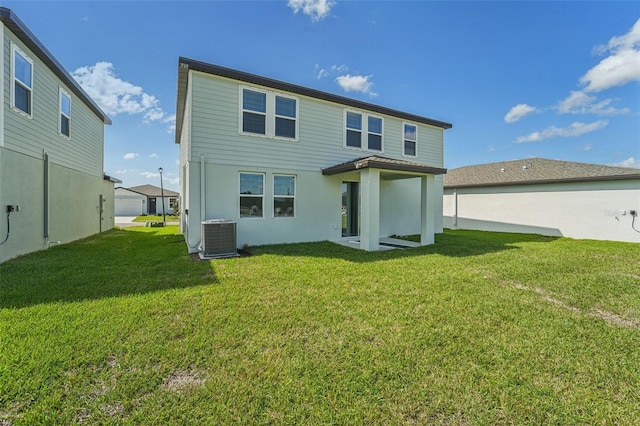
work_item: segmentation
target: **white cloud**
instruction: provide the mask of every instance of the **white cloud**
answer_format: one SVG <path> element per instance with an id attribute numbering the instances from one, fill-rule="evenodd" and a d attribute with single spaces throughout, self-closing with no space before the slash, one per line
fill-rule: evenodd
<path id="1" fill-rule="evenodd" d="M 168 133 L 172 133 L 175 132 L 176 128 L 176 115 L 175 113 L 165 117 L 163 120 L 164 123 L 168 123 L 169 125 L 167 129 Z"/>
<path id="2" fill-rule="evenodd" d="M 141 172 L 140 175 L 146 177 L 147 179 L 158 178 L 160 177 L 160 174 L 155 172 Z"/>
<path id="3" fill-rule="evenodd" d="M 611 99 L 606 99 L 596 103 L 596 97 L 589 95 L 583 91 L 572 91 L 568 97 L 558 103 L 557 108 L 558 113 L 563 114 L 589 114 L 604 115 L 608 116 L 622 114 L 627 114 L 631 111 L 627 108 L 618 109 L 609 105 L 614 101 Z"/>
<path id="4" fill-rule="evenodd" d="M 317 74 L 317 79 L 321 79 L 329 76 L 330 72 L 324 69 L 318 69 L 320 70 L 316 70 Z"/>
<path id="5" fill-rule="evenodd" d="M 153 153 L 149 155 L 149 158 L 154 159 L 158 159 L 159 157 L 157 153 Z"/>
<path id="6" fill-rule="evenodd" d="M 140 154 L 138 153 L 126 153 L 123 157 L 123 159 L 128 160 L 138 158 Z"/>
<path id="7" fill-rule="evenodd" d="M 334 75 L 346 72 L 348 71 L 348 66 L 344 64 L 340 65 L 332 65 L 329 69 L 321 68 L 316 64 L 314 73 L 316 74 L 317 79 L 320 79 L 328 77 L 331 75 Z"/>
<path id="8" fill-rule="evenodd" d="M 530 106 L 526 104 L 518 104 L 510 109 L 508 113 L 505 115 L 504 120 L 507 123 L 513 123 L 518 121 L 526 116 L 538 111 L 538 109 L 534 107 Z"/>
<path id="9" fill-rule="evenodd" d="M 371 76 L 352 75 L 348 74 L 343 76 L 338 76 L 336 79 L 337 83 L 341 86 L 344 91 L 349 92 L 353 91 L 362 93 L 367 94 L 372 97 L 377 96 L 377 93 L 372 92 L 373 83 L 370 80 Z"/>
<path id="10" fill-rule="evenodd" d="M 115 171 L 115 174 L 119 174 L 119 175 L 128 173 L 126 169 L 120 169 Z"/>
<path id="11" fill-rule="evenodd" d="M 328 16 L 332 7 L 337 3 L 331 0 L 288 0 L 288 5 L 296 14 L 301 11 L 304 14 L 309 16 L 315 22 L 322 20 Z"/>
<path id="12" fill-rule="evenodd" d="M 150 122 L 162 119 L 165 115 L 156 96 L 145 93 L 141 87 L 125 81 L 117 77 L 113 64 L 108 62 L 99 62 L 92 66 L 79 68 L 72 72 L 73 77 L 78 81 L 83 88 L 96 102 L 107 115 L 114 116 L 121 113 L 132 114 L 142 114 L 144 122 Z"/>
<path id="13" fill-rule="evenodd" d="M 593 144 L 588 144 L 584 146 L 583 151 L 591 151 L 593 147 Z"/>
<path id="14" fill-rule="evenodd" d="M 519 137 L 515 141 L 516 143 L 533 142 L 541 141 L 542 140 L 557 137 L 575 137 L 604 128 L 608 125 L 608 121 L 604 120 L 600 120 L 592 123 L 573 122 L 570 126 L 563 128 L 552 126 L 540 132 L 534 132 L 528 135 Z"/>
<path id="15" fill-rule="evenodd" d="M 633 81 L 640 81 L 640 19 L 638 19 L 631 30 L 627 34 L 611 38 L 609 42 L 606 46 L 598 46 L 595 50 L 596 53 L 603 54 L 609 53 L 609 55 L 588 71 L 585 75 L 580 78 L 580 83 L 584 84 L 586 92 L 598 92 L 612 87 L 621 86 Z"/>
<path id="16" fill-rule="evenodd" d="M 614 164 L 614 166 L 624 167 L 633 168 L 640 168 L 640 158 L 637 159 L 633 157 L 630 157 L 618 163 Z"/>

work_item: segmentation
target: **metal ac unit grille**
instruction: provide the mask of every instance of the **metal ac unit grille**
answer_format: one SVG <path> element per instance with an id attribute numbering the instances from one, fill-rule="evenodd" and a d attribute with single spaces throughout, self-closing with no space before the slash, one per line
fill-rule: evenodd
<path id="1" fill-rule="evenodd" d="M 236 231 L 236 223 L 230 220 L 216 219 L 201 222 L 201 238 L 202 244 L 201 257 L 208 258 L 237 256 Z"/>

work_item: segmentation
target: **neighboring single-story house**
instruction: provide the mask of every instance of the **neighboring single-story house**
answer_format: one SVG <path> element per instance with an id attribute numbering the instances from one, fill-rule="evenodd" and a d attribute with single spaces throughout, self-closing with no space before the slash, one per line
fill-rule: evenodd
<path id="1" fill-rule="evenodd" d="M 47 248 L 52 244 L 66 243 L 112 228 L 114 224 L 114 184 L 121 181 L 105 175 L 103 167 L 104 149 L 104 127 L 112 122 L 53 55 L 19 18 L 9 9 L 0 7 L 0 138 L 0 206 L 3 218 L 0 222 L 0 263 L 16 256 Z"/>
<path id="2" fill-rule="evenodd" d="M 128 188 L 118 187 L 115 191 L 115 216 L 161 215 L 162 215 L 164 206 L 164 213 L 168 215 L 173 214 L 180 194 L 174 191 L 147 184 Z M 161 201 L 164 194 L 164 203 Z"/>
<path id="3" fill-rule="evenodd" d="M 528 233 L 586 239 L 611 240 L 631 242 L 640 242 L 640 169 L 619 167 L 535 158 L 469 166 L 449 170 L 444 179 L 444 200 L 443 204 L 444 226 L 448 228 Z"/>
<path id="4" fill-rule="evenodd" d="M 395 235 L 420 234 L 422 245 L 434 243 L 434 233 L 441 230 L 442 208 L 442 181 L 436 178 L 446 172 L 443 166 L 444 131 L 452 127 L 449 123 L 248 73 L 180 57 L 178 72 L 176 143 L 180 144 L 181 226 L 190 252 L 198 252 L 201 245 L 202 221 L 224 219 L 235 222 L 237 233 L 236 246 L 328 240 L 337 241 L 347 240 L 365 250 L 380 250 L 380 238 Z"/>

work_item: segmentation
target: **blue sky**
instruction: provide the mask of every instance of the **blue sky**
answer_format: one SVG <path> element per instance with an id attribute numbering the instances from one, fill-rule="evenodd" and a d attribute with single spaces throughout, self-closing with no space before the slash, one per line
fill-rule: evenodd
<path id="1" fill-rule="evenodd" d="M 159 183 L 158 167 L 163 167 L 165 187 L 178 190 L 178 150 L 173 133 L 179 55 L 354 98 L 452 123 L 455 127 L 445 132 L 445 167 L 452 168 L 473 164 L 537 157 L 633 167 L 640 167 L 640 2 L 514 2 L 349 1 L 345 0 L 220 1 L 4 1 L 77 79 L 114 121 L 105 131 L 105 172 L 123 180 L 123 186 Z"/>

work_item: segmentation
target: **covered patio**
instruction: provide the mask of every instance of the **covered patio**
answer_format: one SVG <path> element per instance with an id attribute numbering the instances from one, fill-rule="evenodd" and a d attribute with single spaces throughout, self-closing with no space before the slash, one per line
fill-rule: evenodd
<path id="1" fill-rule="evenodd" d="M 435 225 L 435 216 L 442 213 L 437 211 L 439 204 L 435 198 L 437 194 L 434 176 L 446 173 L 446 169 L 403 160 L 392 159 L 379 156 L 370 156 L 357 159 L 326 168 L 322 170 L 323 175 L 332 176 L 340 176 L 343 180 L 360 182 L 360 218 L 359 237 L 354 236 L 344 240 L 351 246 L 359 245 L 360 250 L 377 251 L 388 247 L 380 237 L 380 182 L 386 180 L 411 179 L 420 178 L 420 245 L 429 245 L 434 243 Z"/>

